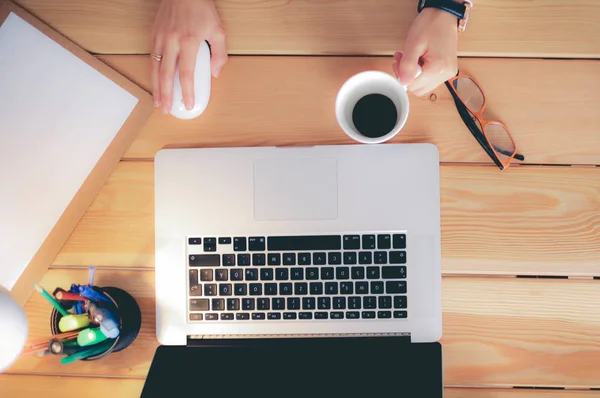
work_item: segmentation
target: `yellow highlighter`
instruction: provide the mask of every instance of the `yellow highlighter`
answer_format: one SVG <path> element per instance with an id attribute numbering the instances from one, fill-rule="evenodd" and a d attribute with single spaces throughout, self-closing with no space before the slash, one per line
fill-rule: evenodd
<path id="1" fill-rule="evenodd" d="M 89 328 L 82 330 L 79 334 L 77 338 L 77 344 L 82 347 L 97 344 L 107 339 L 107 338 L 102 332 L 99 328 Z"/>
<path id="2" fill-rule="evenodd" d="M 90 322 L 87 314 L 80 314 L 78 315 L 74 314 L 64 316 L 60 319 L 58 327 L 61 332 L 67 332 L 79 329 L 86 328 Z"/>

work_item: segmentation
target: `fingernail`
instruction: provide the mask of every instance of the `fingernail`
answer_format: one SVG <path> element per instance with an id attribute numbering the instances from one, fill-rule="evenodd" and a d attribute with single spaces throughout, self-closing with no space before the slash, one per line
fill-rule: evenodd
<path id="1" fill-rule="evenodd" d="M 215 73 L 215 77 L 218 78 L 220 74 L 221 69 L 219 68 L 220 69 L 216 69 Z"/>
<path id="2" fill-rule="evenodd" d="M 187 110 L 191 110 L 193 107 L 193 103 L 190 101 L 188 99 L 185 103 L 186 108 Z"/>
<path id="3" fill-rule="evenodd" d="M 169 109 L 168 111 L 167 107 L 163 107 L 162 110 L 165 115 L 169 113 Z"/>
<path id="4" fill-rule="evenodd" d="M 160 101 L 156 100 L 154 102 L 154 107 L 156 108 L 160 107 Z"/>

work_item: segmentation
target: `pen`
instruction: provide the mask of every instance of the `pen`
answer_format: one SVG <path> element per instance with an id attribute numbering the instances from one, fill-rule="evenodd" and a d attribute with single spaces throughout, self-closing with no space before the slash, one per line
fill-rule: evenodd
<path id="1" fill-rule="evenodd" d="M 64 317 L 70 314 L 63 308 L 61 306 L 51 295 L 36 283 L 34 283 L 34 286 L 37 291 L 49 302 L 55 307 L 57 311 L 61 313 Z"/>
<path id="2" fill-rule="evenodd" d="M 78 345 L 83 347 L 84 346 L 89 346 L 97 344 L 107 339 L 107 338 L 102 332 L 100 328 L 88 328 L 81 331 L 78 336 L 77 341 Z"/>
<path id="3" fill-rule="evenodd" d="M 61 364 L 68 364 L 80 359 L 88 358 L 88 357 L 100 354 L 107 350 L 111 346 L 113 342 L 112 340 L 106 340 L 101 343 L 84 349 L 66 357 L 61 359 Z"/>
<path id="4" fill-rule="evenodd" d="M 78 315 L 70 314 L 70 315 L 62 317 L 59 322 L 58 328 L 62 332 L 66 332 L 73 331 L 79 329 L 86 328 L 90 322 L 87 314 L 82 314 Z"/>
<path id="5" fill-rule="evenodd" d="M 55 293 L 55 298 L 60 301 L 83 301 L 86 299 L 77 294 L 60 290 Z"/>
<path id="6" fill-rule="evenodd" d="M 95 266 L 91 266 L 89 269 L 88 282 L 88 286 L 92 286 L 94 282 L 95 272 Z"/>

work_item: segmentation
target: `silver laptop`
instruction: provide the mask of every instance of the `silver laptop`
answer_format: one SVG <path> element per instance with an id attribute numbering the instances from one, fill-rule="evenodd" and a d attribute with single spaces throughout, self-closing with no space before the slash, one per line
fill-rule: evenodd
<path id="1" fill-rule="evenodd" d="M 157 338 L 162 345 L 186 345 L 192 339 L 345 336 L 405 336 L 412 342 L 435 342 L 442 336 L 439 156 L 437 148 L 430 144 L 387 144 L 302 147 L 171 149 L 161 150 L 155 158 L 155 201 Z"/>

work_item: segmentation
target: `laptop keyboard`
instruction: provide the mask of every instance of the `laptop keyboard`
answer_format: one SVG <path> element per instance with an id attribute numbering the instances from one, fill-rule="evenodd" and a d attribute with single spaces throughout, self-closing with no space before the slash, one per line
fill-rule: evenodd
<path id="1" fill-rule="evenodd" d="M 407 302 L 407 257 L 405 232 L 343 235 L 220 237 L 188 237 L 187 248 L 189 280 L 188 301 L 189 321 L 208 321 L 339 320 L 374 319 L 381 320 L 404 319 L 408 317 Z"/>

